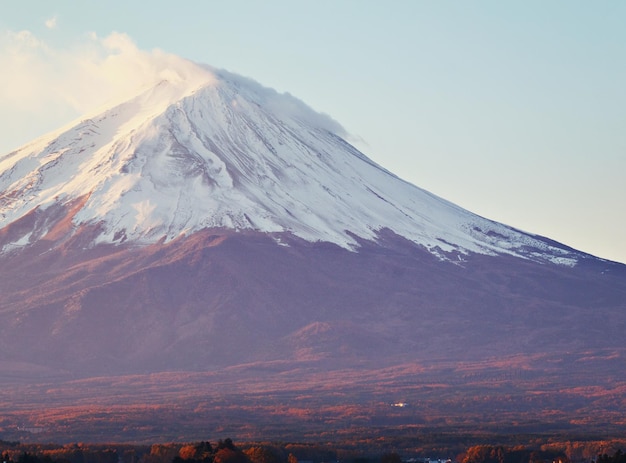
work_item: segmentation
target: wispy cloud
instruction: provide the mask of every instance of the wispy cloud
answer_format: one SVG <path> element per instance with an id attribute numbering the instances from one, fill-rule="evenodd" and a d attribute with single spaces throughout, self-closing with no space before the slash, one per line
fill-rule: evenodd
<path id="1" fill-rule="evenodd" d="M 91 33 L 83 43 L 68 49 L 55 48 L 28 31 L 8 31 L 0 42 L 0 64 L 3 69 L 11 69 L 11 73 L 0 73 L 0 104 L 32 111 L 43 110 L 50 105 L 68 105 L 76 111 L 83 112 L 110 99 L 134 90 L 157 79 L 159 73 L 171 64 L 172 56 L 158 50 L 150 51 L 139 50 L 131 38 L 124 34 L 115 32 L 103 38 Z"/>
<path id="2" fill-rule="evenodd" d="M 94 33 L 85 35 L 81 43 L 65 48 L 55 47 L 29 31 L 0 31 L 0 68 L 12 71 L 0 73 L 0 123 L 30 116 L 34 120 L 53 120 L 55 127 L 70 120 L 57 120 L 62 115 L 67 119 L 67 113 L 76 117 L 110 101 L 129 97 L 148 85 L 152 85 L 162 79 L 178 75 L 191 65 L 188 61 L 157 49 L 149 51 L 140 50 L 128 35 L 116 32 L 100 38 Z"/>
<path id="3" fill-rule="evenodd" d="M 49 29 L 55 29 L 57 26 L 58 17 L 56 14 L 45 21 L 45 26 Z"/>

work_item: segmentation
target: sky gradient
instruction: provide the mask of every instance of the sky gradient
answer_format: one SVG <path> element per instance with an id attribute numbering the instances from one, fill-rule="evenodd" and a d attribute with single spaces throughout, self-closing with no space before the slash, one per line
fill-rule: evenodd
<path id="1" fill-rule="evenodd" d="M 483 216 L 608 259 L 626 262 L 626 2 L 533 1 L 499 2 L 320 0 L 125 2 L 107 1 L 3 1 L 0 21 L 0 153 L 6 153 L 33 138 L 58 127 L 113 98 L 132 92 L 155 72 L 154 63 L 166 61 L 170 53 L 251 77 L 264 85 L 295 96 L 340 122 L 351 135 L 350 141 L 371 158 L 406 180 Z"/>

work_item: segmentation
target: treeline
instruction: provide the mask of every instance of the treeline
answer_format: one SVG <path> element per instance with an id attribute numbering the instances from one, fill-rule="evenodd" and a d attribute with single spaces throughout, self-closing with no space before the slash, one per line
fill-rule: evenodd
<path id="1" fill-rule="evenodd" d="M 281 446 L 267 444 L 249 445 L 242 448 L 237 447 L 230 438 L 219 441 L 214 445 L 207 441 L 184 444 L 178 443 L 156 444 L 149 446 L 125 445 L 72 444 L 63 446 L 34 444 L 24 444 L 0 441 L 0 463 L 298 463 L 298 459 L 292 452 L 300 454 L 303 460 L 319 462 L 337 461 L 336 453 L 331 450 L 313 445 L 306 445 L 289 444 Z"/>
<path id="2" fill-rule="evenodd" d="M 81 444 L 60 445 L 27 444 L 0 441 L 0 463 L 336 463 L 401 463 L 408 460 L 421 461 L 414 455 L 401 455 L 394 451 L 376 455 L 361 451 L 335 449 L 329 445 L 315 444 L 285 444 L 259 443 L 236 445 L 228 438 L 213 444 L 208 441 L 189 443 L 175 443 L 144 445 L 121 444 L 115 445 Z M 554 443 L 535 446 L 474 445 L 451 459 L 455 463 L 626 463 L 626 455 L 620 450 L 580 458 L 582 448 L 590 450 L 601 444 L 588 442 L 583 446 L 567 443 Z"/>
<path id="3" fill-rule="evenodd" d="M 459 463 L 572 463 L 570 449 L 548 445 L 541 446 L 540 448 L 533 449 L 522 446 L 516 446 L 512 447 L 500 446 L 480 445 L 471 447 L 458 458 Z M 577 458 L 573 462 L 604 463 L 626 463 L 626 456 L 621 449 L 617 449 L 611 456 L 606 453 L 595 455 L 589 458 Z"/>
<path id="4" fill-rule="evenodd" d="M 607 455 L 606 453 L 599 456 L 597 462 L 598 463 L 626 463 L 626 454 L 621 451 L 621 449 L 619 449 L 611 456 Z"/>
<path id="5" fill-rule="evenodd" d="M 508 447 L 502 446 L 479 445 L 471 447 L 460 457 L 461 463 L 570 463 L 569 459 L 564 452 L 552 450 L 530 449 L 523 446 Z"/>

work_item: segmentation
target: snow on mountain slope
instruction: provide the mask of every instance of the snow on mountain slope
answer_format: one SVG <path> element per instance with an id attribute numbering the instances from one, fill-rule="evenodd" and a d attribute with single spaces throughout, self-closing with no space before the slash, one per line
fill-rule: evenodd
<path id="1" fill-rule="evenodd" d="M 478 216 L 406 182 L 377 165 L 341 138 L 344 132 L 340 125 L 326 116 L 317 113 L 290 95 L 280 94 L 241 76 L 188 63 L 185 73 L 163 81 L 130 100 L 104 110 L 0 158 L 0 230 L 35 210 L 46 211 L 53 205 L 68 204 L 81 196 L 88 199 L 73 217 L 73 225 L 99 225 L 100 233 L 95 242 L 132 242 L 144 244 L 167 240 L 205 228 L 249 229 L 269 233 L 290 233 L 309 241 L 328 241 L 349 249 L 358 249 L 358 238 L 375 241 L 380 230 L 388 229 L 429 249 L 442 258 L 460 259 L 468 252 L 487 254 L 504 253 L 573 265 L 579 255 L 569 249 Z M 24 230 L 6 249 L 25 245 L 46 233 Z"/>

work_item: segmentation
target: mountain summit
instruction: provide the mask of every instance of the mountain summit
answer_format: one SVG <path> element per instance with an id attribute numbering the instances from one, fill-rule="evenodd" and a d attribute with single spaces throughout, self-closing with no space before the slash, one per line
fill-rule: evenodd
<path id="1" fill-rule="evenodd" d="M 59 209 L 70 210 L 72 227 L 66 230 L 65 239 L 83 227 L 97 228 L 92 237 L 92 244 L 129 242 L 145 244 L 171 240 L 204 229 L 252 230 L 270 234 L 278 241 L 285 232 L 311 242 L 322 241 L 356 250 L 359 240 L 375 240 L 383 229 L 423 246 L 441 258 L 457 260 L 469 252 L 485 254 L 506 254 L 573 265 L 580 255 L 567 248 L 477 216 L 404 181 L 373 162 L 343 139 L 344 131 L 338 123 L 318 113 L 288 94 L 279 94 L 250 80 L 230 73 L 190 64 L 183 74 L 162 81 L 128 101 L 113 106 L 32 143 L 0 159 L 0 230 L 32 214 L 32 227 L 20 227 L 20 232 L 9 233 L 1 243 L 3 253 L 46 237 L 60 219 Z"/>

